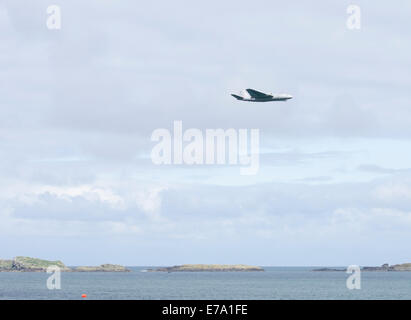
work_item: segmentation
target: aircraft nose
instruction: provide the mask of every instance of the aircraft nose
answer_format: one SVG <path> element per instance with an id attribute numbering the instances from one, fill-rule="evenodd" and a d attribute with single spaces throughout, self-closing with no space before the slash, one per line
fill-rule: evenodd
<path id="1" fill-rule="evenodd" d="M 292 95 L 288 95 L 288 99 L 292 99 L 294 97 Z"/>

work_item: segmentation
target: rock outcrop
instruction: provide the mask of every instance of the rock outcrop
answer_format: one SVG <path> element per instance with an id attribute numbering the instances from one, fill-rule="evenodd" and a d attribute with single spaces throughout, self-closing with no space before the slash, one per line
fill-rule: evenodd
<path id="1" fill-rule="evenodd" d="M 59 261 L 51 261 L 34 258 L 17 256 L 12 260 L 0 260 L 0 272 L 46 272 L 48 267 L 53 266 L 59 267 L 61 272 L 126 272 L 131 271 L 120 265 L 104 264 L 100 266 L 92 267 L 82 267 L 70 268 L 66 266 L 63 262 Z"/>
<path id="2" fill-rule="evenodd" d="M 411 271 L 411 263 L 405 263 L 403 264 L 398 264 L 391 266 L 393 269 L 393 271 Z"/>
<path id="3" fill-rule="evenodd" d="M 335 272 L 346 271 L 346 269 L 336 268 L 329 268 L 325 267 L 323 268 L 314 269 L 311 271 L 323 271 L 332 272 L 330 271 Z"/>
<path id="4" fill-rule="evenodd" d="M 264 269 L 260 267 L 255 266 L 241 265 L 233 265 L 201 264 L 186 264 L 184 265 L 158 268 L 156 269 L 149 269 L 146 271 L 153 272 L 245 272 L 260 271 L 264 271 Z"/>
<path id="5" fill-rule="evenodd" d="M 361 271 L 374 272 L 379 271 L 377 272 L 406 271 L 411 271 L 411 263 L 398 264 L 394 265 L 390 265 L 386 263 L 380 266 L 366 266 L 361 268 Z M 339 269 L 333 268 L 318 268 L 320 269 L 315 269 L 312 271 L 346 271 L 346 269 L 342 269 L 338 268 Z"/>
<path id="6" fill-rule="evenodd" d="M 372 267 L 374 266 L 366 266 L 361 269 L 363 271 L 395 271 L 392 266 L 391 266 L 387 263 L 384 264 L 380 266 Z"/>
<path id="7" fill-rule="evenodd" d="M 78 272 L 130 272 L 130 270 L 124 267 L 125 266 L 110 264 L 104 264 L 100 266 L 82 266 L 74 268 L 73 271 Z"/>
<path id="8" fill-rule="evenodd" d="M 8 271 L 12 269 L 13 264 L 13 260 L 4 260 L 0 259 L 0 272 L 3 271 Z"/>
<path id="9" fill-rule="evenodd" d="M 391 265 L 385 264 L 379 267 L 364 267 L 363 270 L 366 271 L 411 271 L 411 263 L 403 263 L 405 264 L 401 264 Z"/>
<path id="10" fill-rule="evenodd" d="M 60 261 L 51 261 L 34 258 L 17 256 L 12 260 L 0 260 L 0 271 L 19 272 L 46 272 L 48 267 L 55 266 L 59 267 L 61 271 L 66 272 L 72 271 L 67 267 Z"/>

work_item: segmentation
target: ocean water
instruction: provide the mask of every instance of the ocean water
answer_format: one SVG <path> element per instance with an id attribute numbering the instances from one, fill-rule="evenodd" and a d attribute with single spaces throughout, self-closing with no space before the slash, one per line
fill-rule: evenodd
<path id="1" fill-rule="evenodd" d="M 81 294 L 86 294 L 88 299 L 411 299 L 411 272 L 361 272 L 361 290 L 349 290 L 346 286 L 346 281 L 349 275 L 344 272 L 313 272 L 311 267 L 264 267 L 265 272 L 233 272 L 225 273 L 215 272 L 159 273 L 141 272 L 148 267 L 129 267 L 133 272 L 125 273 L 61 273 L 61 290 L 48 290 L 46 284 L 47 279 L 50 275 L 46 273 L 0 273 L 0 300 L 9 299 L 83 299 Z"/>

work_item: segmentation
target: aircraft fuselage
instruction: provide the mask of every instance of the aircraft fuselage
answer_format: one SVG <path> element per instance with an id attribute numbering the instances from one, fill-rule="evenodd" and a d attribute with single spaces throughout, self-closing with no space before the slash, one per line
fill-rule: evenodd
<path id="1" fill-rule="evenodd" d="M 278 94 L 268 94 L 252 89 L 245 89 L 245 93 L 239 95 L 235 94 L 231 94 L 233 97 L 240 101 L 255 102 L 261 102 L 280 101 L 284 101 L 294 98 L 289 94 L 282 93 Z"/>
<path id="2" fill-rule="evenodd" d="M 279 101 L 286 101 L 290 99 L 292 99 L 292 97 L 273 97 L 271 98 L 267 98 L 263 99 L 259 98 L 248 98 L 238 99 L 242 101 L 257 102 L 262 102 Z"/>

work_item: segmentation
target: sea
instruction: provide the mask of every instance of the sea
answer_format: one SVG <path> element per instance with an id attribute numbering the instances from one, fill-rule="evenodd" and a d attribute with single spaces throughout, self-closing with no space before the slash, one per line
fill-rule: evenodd
<path id="1" fill-rule="evenodd" d="M 60 289 L 51 290 L 47 288 L 47 280 L 50 274 L 44 273 L 34 273 L 0 272 L 0 300 L 26 299 L 31 300 L 82 300 L 87 299 L 91 300 L 108 299 L 122 300 L 187 299 L 232 299 L 236 300 L 255 299 L 269 300 L 294 299 L 308 300 L 313 299 L 342 299 L 346 300 L 357 299 L 411 299 L 411 272 L 361 272 L 360 289 L 348 289 L 346 283 L 350 275 L 345 272 L 322 271 L 320 272 L 312 271 L 315 267 L 264 267 L 265 272 L 176 272 L 172 273 L 154 272 L 144 272 L 148 267 L 128 267 L 133 272 L 125 273 L 99 273 L 95 272 L 75 273 L 61 273 Z"/>

